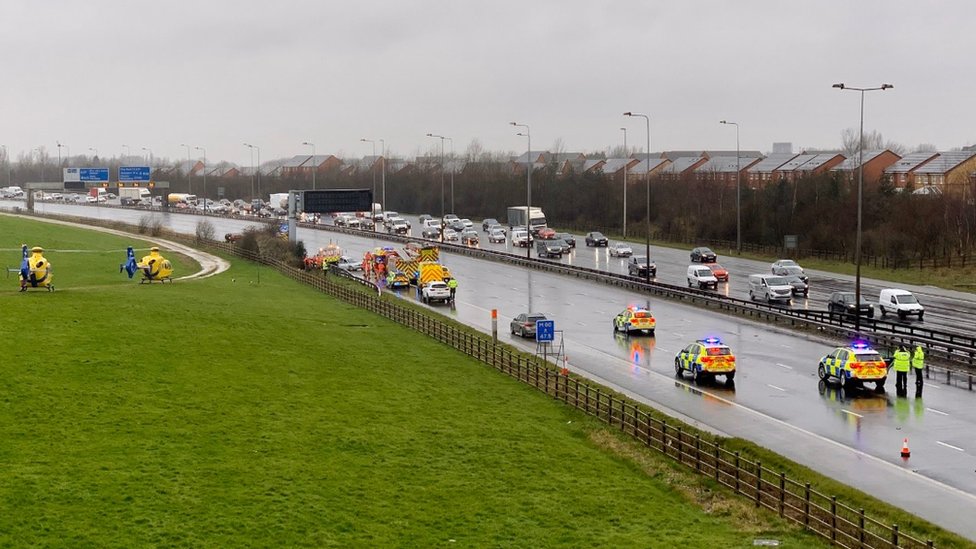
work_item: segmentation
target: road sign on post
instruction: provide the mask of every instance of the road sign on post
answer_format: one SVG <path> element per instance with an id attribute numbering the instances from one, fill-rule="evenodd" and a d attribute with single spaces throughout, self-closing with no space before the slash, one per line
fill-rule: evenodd
<path id="1" fill-rule="evenodd" d="M 553 342 L 555 337 L 554 320 L 536 320 L 536 338 L 537 342 Z"/>

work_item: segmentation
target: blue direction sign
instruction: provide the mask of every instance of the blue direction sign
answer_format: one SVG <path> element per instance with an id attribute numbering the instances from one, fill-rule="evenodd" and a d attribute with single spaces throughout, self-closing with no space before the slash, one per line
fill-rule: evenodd
<path id="1" fill-rule="evenodd" d="M 149 166 L 123 166 L 119 168 L 119 182 L 149 182 L 151 179 L 151 171 Z"/>
<path id="2" fill-rule="evenodd" d="M 536 340 L 539 342 L 553 342 L 555 333 L 553 320 L 536 320 Z"/>
<path id="3" fill-rule="evenodd" d="M 79 179 L 83 182 L 109 182 L 109 168 L 79 168 Z"/>

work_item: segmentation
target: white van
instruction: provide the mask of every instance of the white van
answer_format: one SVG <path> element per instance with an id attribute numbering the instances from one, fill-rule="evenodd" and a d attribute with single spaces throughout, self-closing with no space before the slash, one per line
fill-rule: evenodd
<path id="1" fill-rule="evenodd" d="M 791 302 L 793 287 L 784 276 L 761 274 L 755 274 L 749 276 L 749 295 L 751 300 L 763 299 L 769 302 L 778 301 Z"/>
<path id="2" fill-rule="evenodd" d="M 917 315 L 919 320 L 923 320 L 924 308 L 910 291 L 899 289 L 882 289 L 879 295 L 879 309 L 883 318 L 888 313 L 893 313 L 898 315 L 899 319 L 903 320 L 910 315 Z"/>
<path id="3" fill-rule="evenodd" d="M 705 289 L 709 287 L 717 289 L 718 280 L 710 268 L 703 265 L 690 265 L 687 270 L 687 280 L 689 288 L 697 285 L 700 289 Z"/>

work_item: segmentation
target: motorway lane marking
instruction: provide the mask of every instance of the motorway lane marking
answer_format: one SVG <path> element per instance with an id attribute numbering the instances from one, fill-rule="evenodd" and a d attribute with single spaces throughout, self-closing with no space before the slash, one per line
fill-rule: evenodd
<path id="1" fill-rule="evenodd" d="M 668 353 L 673 352 L 670 350 L 660 346 L 656 346 L 656 349 L 662 351 L 666 353 Z"/>
<path id="2" fill-rule="evenodd" d="M 683 334 L 675 332 L 672 332 L 673 335 L 677 337 L 682 338 L 684 337 Z"/>
<path id="3" fill-rule="evenodd" d="M 689 389 L 699 390 L 707 394 L 712 398 L 729 406 L 739 409 L 777 424 L 785 428 L 793 430 L 845 451 L 861 456 L 894 473 L 910 475 L 911 479 L 916 479 L 976 502 L 976 495 L 970 493 L 927 476 L 915 474 L 874 455 L 816 433 L 742 404 L 696 387 L 687 381 L 675 380 L 673 375 L 664 374 L 639 365 L 633 365 L 628 361 L 610 353 L 589 345 L 582 344 L 582 346 L 621 362 L 632 368 L 645 371 L 648 375 L 666 379 L 670 382 L 682 385 Z M 580 366 L 580 370 L 593 376 L 600 382 L 611 384 L 585 368 Z M 652 398 L 641 395 L 641 397 L 653 401 Z"/>
<path id="4" fill-rule="evenodd" d="M 863 415 L 858 414 L 845 409 L 842 409 L 841 411 L 848 414 L 855 416 L 859 418 L 863 418 Z"/>
<path id="5" fill-rule="evenodd" d="M 930 387 L 931 387 L 934 389 L 940 389 L 942 388 L 937 385 L 929 383 L 925 383 L 925 386 Z"/>
<path id="6" fill-rule="evenodd" d="M 767 384 L 767 386 L 780 391 L 782 392 L 786 392 L 786 390 L 777 386 L 771 384 Z"/>
<path id="7" fill-rule="evenodd" d="M 945 412 L 931 408 L 926 408 L 927 411 L 941 415 L 948 416 L 949 414 Z"/>
<path id="8" fill-rule="evenodd" d="M 776 363 L 776 366 L 780 366 L 779 367 L 791 370 L 794 369 L 790 366 L 785 364 L 780 363 Z"/>
<path id="9" fill-rule="evenodd" d="M 937 444 L 962 452 L 966 451 L 962 448 L 946 443 L 941 441 L 937 441 Z"/>

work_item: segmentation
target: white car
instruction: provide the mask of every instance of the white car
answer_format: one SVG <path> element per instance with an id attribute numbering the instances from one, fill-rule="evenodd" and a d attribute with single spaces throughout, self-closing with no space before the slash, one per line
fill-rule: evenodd
<path id="1" fill-rule="evenodd" d="M 460 236 L 458 232 L 457 232 L 452 229 L 445 229 L 443 233 L 443 241 L 448 242 L 454 241 L 455 242 L 460 240 Z"/>
<path id="2" fill-rule="evenodd" d="M 494 243 L 504 243 L 506 239 L 506 235 L 503 229 L 499 228 L 492 228 L 489 233 L 488 237 L 488 241 Z"/>
<path id="3" fill-rule="evenodd" d="M 341 256 L 339 260 L 336 265 L 338 268 L 343 269 L 349 271 L 362 271 L 362 263 L 354 260 L 348 256 Z"/>
<path id="4" fill-rule="evenodd" d="M 475 224 L 469 219 L 464 218 L 466 219 L 461 219 L 461 222 L 464 224 L 465 228 L 472 228 Z"/>
<path id="5" fill-rule="evenodd" d="M 525 230 L 513 230 L 511 236 L 512 245 L 519 247 L 528 247 L 530 244 L 531 238 Z"/>
<path id="6" fill-rule="evenodd" d="M 421 298 L 422 302 L 429 304 L 433 302 L 440 302 L 447 303 L 450 299 L 450 290 L 446 283 L 438 281 L 427 283 L 421 290 Z"/>
<path id="7" fill-rule="evenodd" d="M 608 248 L 608 252 L 611 257 L 630 257 L 633 253 L 632 248 L 628 245 L 624 243 L 619 242 L 613 244 Z"/>
<path id="8" fill-rule="evenodd" d="M 700 265 L 690 265 L 687 270 L 687 279 L 689 287 L 697 286 L 701 289 L 712 288 L 717 289 L 718 280 L 712 271 L 708 266 Z"/>

